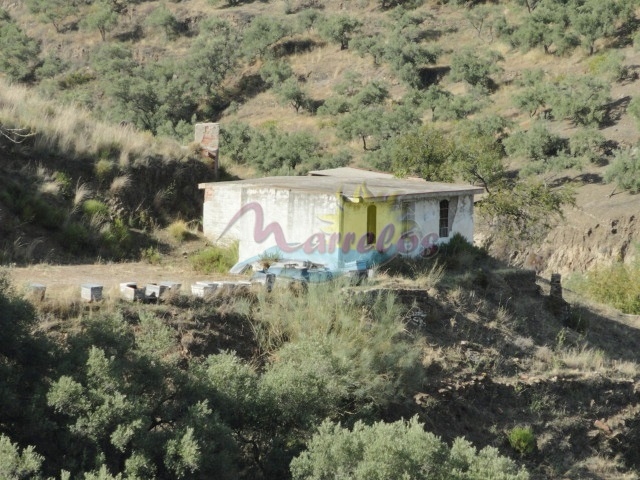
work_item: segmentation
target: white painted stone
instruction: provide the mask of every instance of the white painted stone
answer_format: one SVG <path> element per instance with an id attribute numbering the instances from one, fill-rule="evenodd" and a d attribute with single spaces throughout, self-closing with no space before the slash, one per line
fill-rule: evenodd
<path id="1" fill-rule="evenodd" d="M 103 286 L 98 284 L 82 284 L 81 287 L 81 299 L 89 302 L 98 301 L 102 300 Z"/>

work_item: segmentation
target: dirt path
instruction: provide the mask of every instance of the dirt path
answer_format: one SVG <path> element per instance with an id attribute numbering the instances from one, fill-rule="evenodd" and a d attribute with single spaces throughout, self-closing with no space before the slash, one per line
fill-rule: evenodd
<path id="1" fill-rule="evenodd" d="M 168 281 L 181 283 L 183 293 L 189 293 L 191 284 L 201 280 L 220 280 L 233 278 L 229 275 L 218 274 L 207 275 L 196 272 L 185 262 L 177 262 L 170 265 L 152 265 L 140 262 L 124 263 L 93 264 L 73 265 L 56 265 L 40 264 L 23 267 L 9 267 L 7 270 L 15 286 L 19 289 L 25 288 L 32 283 L 44 284 L 47 289 L 47 296 L 72 296 L 75 291 L 79 297 L 81 284 L 91 283 L 103 285 L 105 295 L 118 291 L 119 283 L 134 282 L 140 285 Z"/>

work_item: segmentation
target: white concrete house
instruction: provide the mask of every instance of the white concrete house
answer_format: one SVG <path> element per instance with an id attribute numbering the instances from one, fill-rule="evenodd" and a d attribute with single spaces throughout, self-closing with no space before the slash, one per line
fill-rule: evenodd
<path id="1" fill-rule="evenodd" d="M 203 223 L 204 234 L 214 242 L 238 241 L 240 262 L 253 262 L 263 255 L 276 253 L 283 258 L 306 260 L 339 269 L 348 269 L 357 262 L 380 263 L 398 254 L 416 256 L 433 251 L 437 245 L 448 241 L 456 232 L 472 242 L 474 226 L 474 195 L 482 193 L 482 188 L 466 185 L 427 182 L 417 179 L 398 179 L 388 175 L 348 168 L 314 172 L 309 176 L 285 176 L 200 184 L 199 188 L 204 190 Z"/>

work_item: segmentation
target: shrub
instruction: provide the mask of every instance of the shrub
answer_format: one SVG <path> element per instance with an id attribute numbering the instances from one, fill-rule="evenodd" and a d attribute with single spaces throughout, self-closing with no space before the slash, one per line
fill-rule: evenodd
<path id="1" fill-rule="evenodd" d="M 167 227 L 167 231 L 171 237 L 175 240 L 180 243 L 194 237 L 189 228 L 188 224 L 183 220 L 178 220 L 173 222 Z"/>
<path id="2" fill-rule="evenodd" d="M 82 206 L 82 210 L 87 217 L 93 217 L 97 215 L 105 216 L 105 217 L 109 214 L 109 210 L 108 206 L 104 203 L 98 200 L 93 199 L 89 199 L 84 202 Z"/>
<path id="3" fill-rule="evenodd" d="M 161 260 L 161 255 L 157 248 L 152 246 L 142 250 L 140 255 L 141 259 L 147 263 L 154 265 L 160 264 Z"/>
<path id="4" fill-rule="evenodd" d="M 91 245 L 91 240 L 89 230 L 82 224 L 75 222 L 71 222 L 64 225 L 59 235 L 59 240 L 61 244 L 68 251 L 81 255 L 85 249 Z"/>
<path id="5" fill-rule="evenodd" d="M 615 157 L 605 172 L 604 179 L 608 183 L 615 183 L 617 187 L 635 194 L 640 192 L 640 157 L 637 147 L 632 150 L 620 150 L 616 152 Z"/>
<path id="6" fill-rule="evenodd" d="M 102 158 L 95 163 L 94 169 L 97 180 L 102 184 L 105 184 L 110 182 L 116 170 L 114 162 L 105 158 Z"/>
<path id="7" fill-rule="evenodd" d="M 236 242 L 227 246 L 214 245 L 190 256 L 189 259 L 192 266 L 195 270 L 201 273 L 208 274 L 216 272 L 219 273 L 226 273 L 238 262 L 238 246 Z"/>
<path id="8" fill-rule="evenodd" d="M 21 217 L 25 220 L 51 230 L 57 230 L 64 221 L 66 215 L 64 210 L 51 203 L 50 200 L 37 196 L 27 198 L 21 213 Z"/>
<path id="9" fill-rule="evenodd" d="M 450 450 L 444 442 L 430 432 L 426 432 L 415 417 L 408 422 L 402 421 L 391 423 L 378 422 L 370 426 L 357 421 L 351 430 L 325 420 L 308 443 L 308 449 L 291 462 L 291 472 L 294 480 L 317 480 L 329 478 L 348 478 L 356 480 L 380 480 L 394 478 L 450 478 L 463 479 L 498 478 L 505 480 L 525 480 L 529 476 L 523 468 L 519 470 L 513 461 L 499 455 L 497 449 L 490 447 L 478 451 L 467 441 L 461 438 L 456 439 Z"/>
<path id="10" fill-rule="evenodd" d="M 181 27 L 180 23 L 166 6 L 167 5 L 160 5 L 153 10 L 150 15 L 147 16 L 145 20 L 145 25 L 152 28 L 159 28 L 163 29 L 167 39 L 175 39 L 180 31 Z"/>
<path id="11" fill-rule="evenodd" d="M 584 293 L 596 301 L 611 305 L 625 313 L 632 314 L 640 314 L 640 265 L 637 263 L 633 265 L 628 265 L 621 263 L 617 263 L 613 265 L 592 269 L 583 277 L 582 281 L 576 282 L 575 288 Z"/>
<path id="12" fill-rule="evenodd" d="M 267 296 L 261 296 L 253 314 L 254 332 L 262 351 L 277 353 L 277 357 L 286 362 L 301 363 L 311 356 L 310 350 L 322 351 L 337 375 L 333 381 L 341 384 L 330 388 L 344 389 L 343 401 L 348 402 L 360 418 L 377 413 L 391 402 L 420 387 L 424 378 L 424 370 L 421 363 L 421 348 L 419 343 L 406 335 L 403 307 L 392 293 L 365 295 L 359 299 L 345 296 L 344 288 L 348 280 L 337 281 L 311 286 L 306 295 L 297 295 L 286 289 L 278 289 Z"/>
<path id="13" fill-rule="evenodd" d="M 503 141 L 507 154 L 511 156 L 522 156 L 534 160 L 542 160 L 553 156 L 559 153 L 562 149 L 564 145 L 564 141 L 558 136 L 549 132 L 545 124 L 541 122 L 535 122 L 528 131 L 522 131 L 516 132 Z"/>
<path id="14" fill-rule="evenodd" d="M 613 51 L 594 56 L 589 63 L 589 69 L 592 74 L 602 75 L 611 81 L 623 81 L 629 74 L 629 70 L 627 66 L 623 65 L 624 56 L 621 52 Z"/>
<path id="15" fill-rule="evenodd" d="M 629 104 L 627 111 L 634 119 L 635 120 L 638 127 L 640 127 L 640 97 L 634 97 Z"/>
<path id="16" fill-rule="evenodd" d="M 508 441 L 512 448 L 522 456 L 530 454 L 534 452 L 536 448 L 536 439 L 530 427 L 514 427 L 508 434 Z"/>
<path id="17" fill-rule="evenodd" d="M 576 134 L 569 139 L 569 149 L 571 154 L 575 157 L 581 157 L 585 158 L 592 163 L 597 163 L 601 158 L 606 140 L 604 136 L 598 131 L 594 129 L 580 129 Z"/>
<path id="18" fill-rule="evenodd" d="M 2 44 L 2 49 L 0 49 L 0 70 L 8 75 L 9 78 L 20 81 L 26 80 L 32 75 L 37 64 L 40 48 L 37 42 L 26 35 L 13 20 L 6 11 L 0 8 L 0 44 Z"/>
<path id="19" fill-rule="evenodd" d="M 565 78 L 553 87 L 553 92 L 550 98 L 550 103 L 553 109 L 554 116 L 559 118 L 563 117 L 569 119 L 576 125 L 600 125 L 606 117 L 606 105 L 610 100 L 610 91 L 611 87 L 609 83 L 599 79 L 586 76 L 575 76 Z"/>
<path id="20" fill-rule="evenodd" d="M 450 78 L 454 81 L 464 81 L 473 86 L 479 87 L 485 90 L 492 90 L 494 83 L 490 76 L 501 71 L 501 68 L 497 65 L 497 61 L 502 60 L 502 56 L 496 52 L 491 51 L 487 54 L 481 54 L 477 51 L 470 49 L 463 49 L 454 55 L 451 64 Z"/>
<path id="21" fill-rule="evenodd" d="M 102 244 L 106 249 L 105 253 L 119 259 L 124 258 L 130 255 L 133 244 L 133 239 L 129 230 L 121 218 L 117 218 L 103 230 L 101 236 Z"/>

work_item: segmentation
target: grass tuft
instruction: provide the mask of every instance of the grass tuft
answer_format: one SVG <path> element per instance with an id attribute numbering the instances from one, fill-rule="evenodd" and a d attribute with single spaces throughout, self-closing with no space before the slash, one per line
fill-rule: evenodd
<path id="1" fill-rule="evenodd" d="M 167 231 L 171 238 L 180 243 L 194 238 L 195 236 L 190 229 L 188 223 L 183 220 L 176 220 L 167 227 Z"/>
<path id="2" fill-rule="evenodd" d="M 233 265 L 237 264 L 238 258 L 238 245 L 237 242 L 227 246 L 214 245 L 194 254 L 188 258 L 194 270 L 204 274 L 219 273 L 227 273 Z"/>

